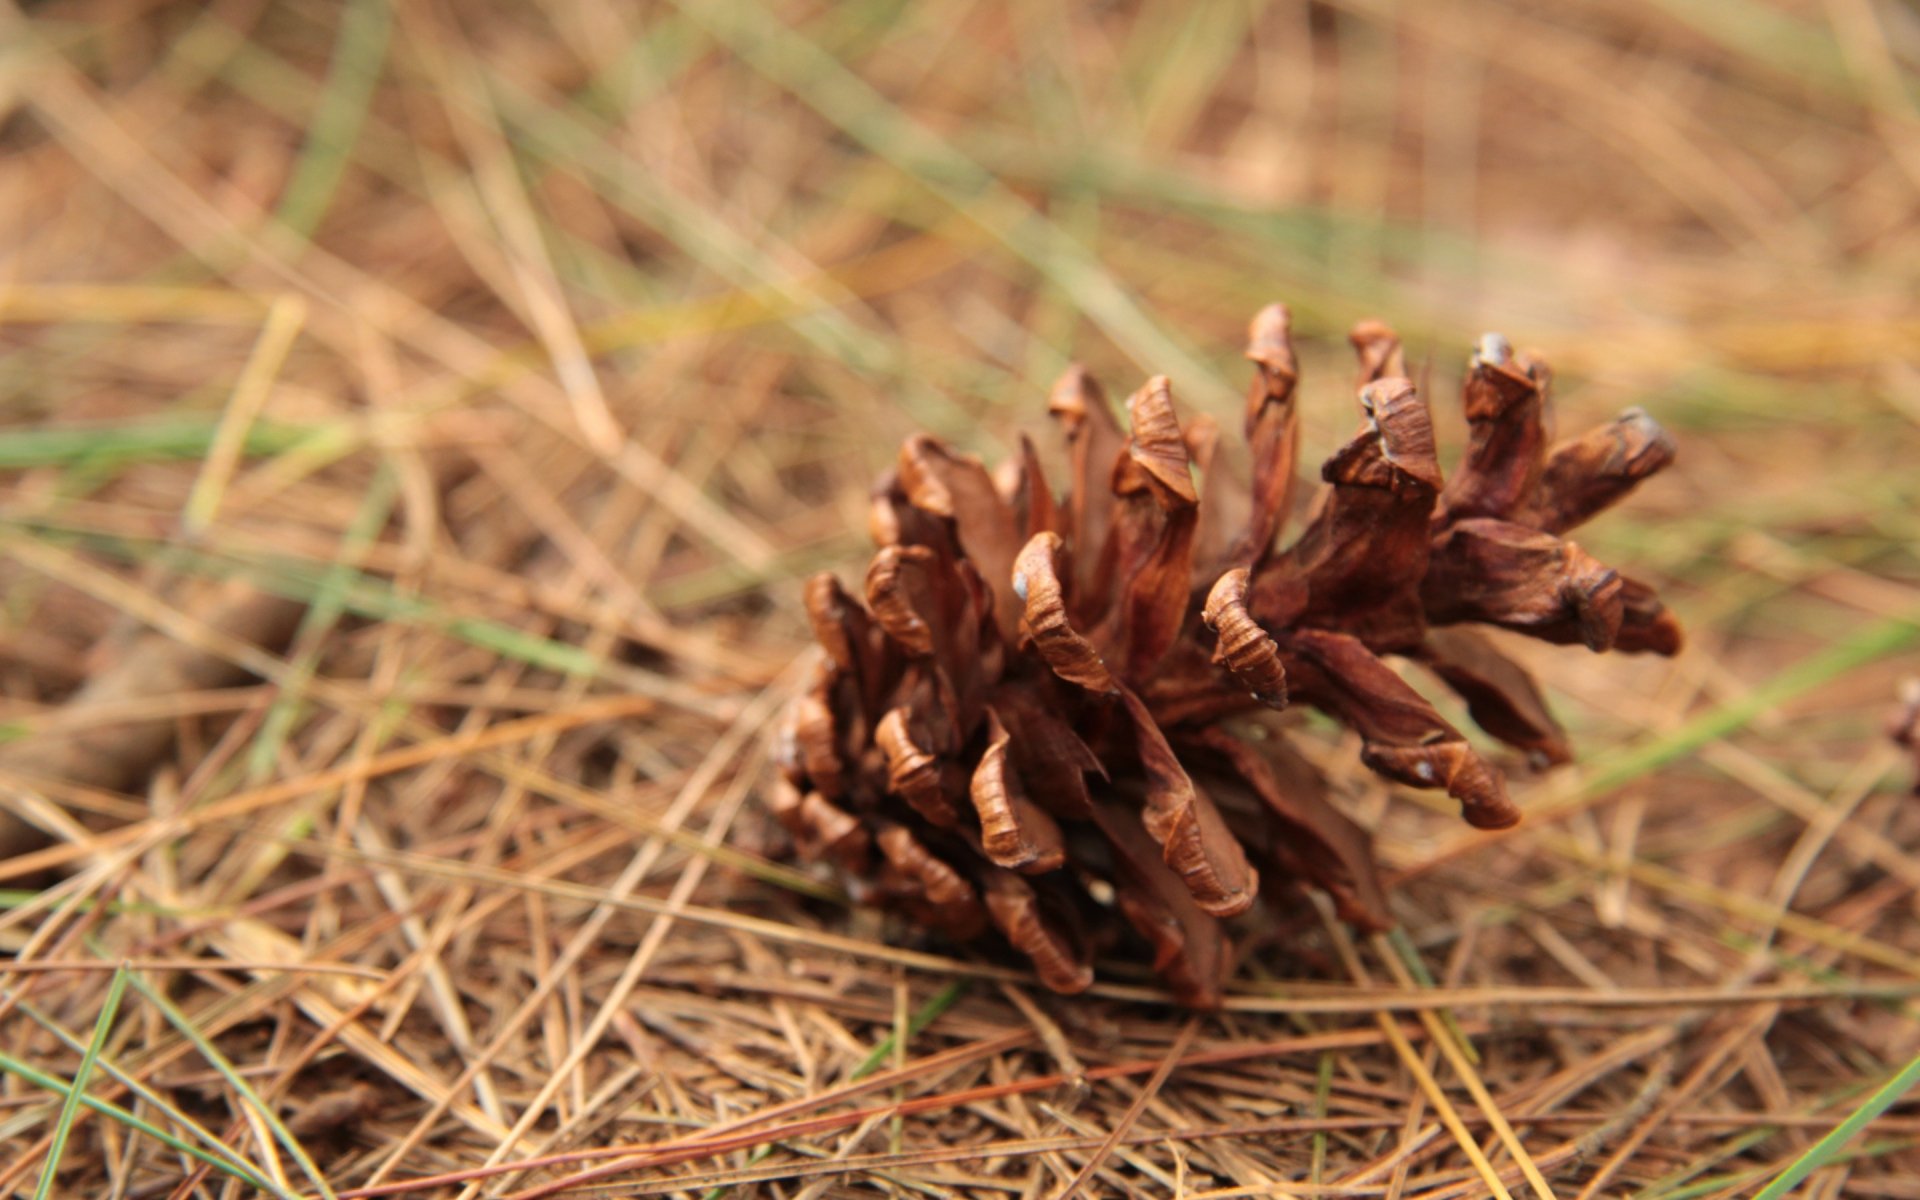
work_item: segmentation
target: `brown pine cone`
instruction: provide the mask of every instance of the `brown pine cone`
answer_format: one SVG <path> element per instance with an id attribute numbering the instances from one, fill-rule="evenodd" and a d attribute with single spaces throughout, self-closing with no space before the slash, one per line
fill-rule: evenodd
<path id="1" fill-rule="evenodd" d="M 1075 367 L 1055 385 L 1048 406 L 1067 434 L 1069 489 L 1056 498 L 1030 440 L 998 473 L 926 436 L 913 437 L 875 491 L 870 525 L 878 546 L 860 602 L 827 573 L 808 581 L 805 607 L 825 656 L 783 723 L 771 806 L 804 855 L 834 864 L 859 900 L 892 907 L 957 940 L 998 931 L 1055 991 L 1076 992 L 1092 983 L 1092 950 L 1120 933 L 1113 909 L 1152 946 L 1155 968 L 1182 1002 L 1216 1005 L 1230 956 L 1223 921 L 1248 910 L 1262 885 L 1321 887 L 1348 921 L 1374 930 L 1391 924 L 1366 833 L 1328 801 L 1324 782 L 1262 714 L 1304 702 L 1356 730 L 1369 768 L 1406 786 L 1447 789 L 1473 826 L 1499 829 L 1520 819 L 1499 773 L 1384 660 L 1394 654 L 1422 662 L 1459 694 L 1480 726 L 1543 765 L 1567 760 L 1568 742 L 1529 677 L 1470 625 L 1491 624 L 1553 642 L 1672 655 L 1680 631 L 1649 588 L 1602 565 L 1562 536 L 1672 460 L 1673 444 L 1640 410 L 1549 450 L 1545 363 L 1515 355 L 1497 334 L 1482 339 L 1463 388 L 1471 441 L 1452 481 L 1442 481 L 1428 409 L 1404 374 L 1398 338 L 1376 322 L 1355 328 L 1364 428 L 1322 466 L 1325 488 L 1293 545 L 1276 551 L 1274 539 L 1291 511 L 1298 438 L 1287 309 L 1274 304 L 1253 319 L 1247 356 L 1256 366 L 1244 426 L 1254 456 L 1250 489 L 1214 469 L 1217 428 L 1209 419 L 1177 420 L 1167 379 L 1154 377 L 1127 401 L 1131 433 L 1121 430 L 1094 380 Z"/>

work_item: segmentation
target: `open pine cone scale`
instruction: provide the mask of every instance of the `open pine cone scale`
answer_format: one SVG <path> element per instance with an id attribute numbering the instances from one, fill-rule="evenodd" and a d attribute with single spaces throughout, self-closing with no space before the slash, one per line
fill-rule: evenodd
<path id="1" fill-rule="evenodd" d="M 1355 328 L 1363 427 L 1322 466 L 1323 489 L 1296 540 L 1275 546 L 1294 500 L 1297 368 L 1284 307 L 1270 306 L 1254 318 L 1247 355 L 1255 367 L 1245 419 L 1252 482 L 1239 486 L 1218 466 L 1213 422 L 1178 420 L 1168 381 L 1157 376 L 1130 397 L 1123 430 L 1093 379 L 1076 366 L 1053 388 L 1048 406 L 1066 434 L 1067 490 L 1056 496 L 1030 440 L 998 473 L 924 435 L 910 439 L 874 494 L 870 527 L 879 546 L 859 601 L 828 574 L 807 583 L 805 607 L 824 656 L 782 724 L 771 806 L 803 855 L 834 865 L 859 899 L 892 907 L 945 936 L 967 941 L 995 929 L 1058 992 L 1088 987 L 1094 954 L 1130 926 L 1152 948 L 1155 970 L 1183 1003 L 1214 1006 L 1232 957 L 1223 921 L 1248 911 L 1262 888 L 1319 887 L 1355 925 L 1391 924 L 1367 834 L 1332 804 L 1325 781 L 1260 714 L 1304 703 L 1356 731 L 1367 767 L 1405 786 L 1446 789 L 1476 827 L 1503 828 L 1520 818 L 1500 775 L 1385 659 L 1418 660 L 1460 696 L 1478 725 L 1541 765 L 1566 761 L 1568 742 L 1527 673 L 1471 625 L 1491 625 L 1559 644 L 1673 654 L 1679 629 L 1649 588 L 1619 575 L 1561 536 L 1672 460 L 1671 441 L 1639 410 L 1552 449 L 1545 366 L 1489 334 L 1476 352 L 1463 390 L 1471 437 L 1458 472 L 1442 477 L 1428 408 L 1405 375 L 1398 338 L 1376 321 Z"/>

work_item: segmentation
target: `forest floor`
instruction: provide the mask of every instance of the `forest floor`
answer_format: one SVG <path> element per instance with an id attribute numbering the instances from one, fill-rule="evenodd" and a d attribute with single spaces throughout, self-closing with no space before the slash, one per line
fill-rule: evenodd
<path id="1" fill-rule="evenodd" d="M 1225 1196 L 1920 1197 L 1920 820 L 1912 761 L 1885 732 L 1920 651 L 1920 18 L 1878 0 L 1634 0 L 1028 5 L 1003 1 L 435 4 L 3 0 L 0 25 L 0 901 L 0 1196 Z M 1577 763 L 1539 776 L 1506 759 L 1525 822 L 1489 835 L 1359 770 L 1352 741 L 1301 726 L 1395 877 L 1395 935 L 1355 941 L 1308 909 L 1249 939 L 1223 1011 L 1189 1016 L 1141 981 L 1055 998 L 1012 959 L 923 939 L 792 864 L 758 798 L 770 725 L 810 654 L 798 581 L 865 569 L 868 484 L 916 428 L 997 460 L 1026 428 L 1050 448 L 1045 388 L 1072 357 L 1122 393 L 1164 371 L 1184 407 L 1238 429 L 1246 318 L 1273 299 L 1292 305 L 1304 370 L 1305 462 L 1318 462 L 1355 424 L 1345 330 L 1365 316 L 1393 323 L 1434 394 L 1445 465 L 1461 444 L 1454 382 L 1484 328 L 1546 355 L 1563 432 L 1642 405 L 1675 436 L 1680 459 L 1581 540 L 1659 587 L 1689 637 L 1673 660 L 1524 648 L 1576 742 Z"/>

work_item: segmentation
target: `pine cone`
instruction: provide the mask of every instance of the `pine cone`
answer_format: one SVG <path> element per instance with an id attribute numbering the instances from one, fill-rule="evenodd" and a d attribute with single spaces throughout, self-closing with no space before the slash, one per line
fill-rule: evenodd
<path id="1" fill-rule="evenodd" d="M 1296 369 L 1285 307 L 1272 305 L 1253 319 L 1247 356 L 1256 366 L 1244 423 L 1253 458 L 1250 489 L 1215 469 L 1216 425 L 1204 416 L 1181 426 L 1166 378 L 1154 377 L 1127 401 L 1131 434 L 1121 430 L 1094 380 L 1076 366 L 1054 386 L 1048 406 L 1067 434 L 1069 489 L 1057 499 L 1029 440 L 998 475 L 926 435 L 910 439 L 874 495 L 870 526 L 880 548 L 866 577 L 864 606 L 827 573 L 808 581 L 805 608 L 826 655 L 782 725 L 771 806 L 803 855 L 835 864 L 859 900 L 889 906 L 956 940 L 996 932 L 1027 956 L 1047 987 L 1070 994 L 1091 984 L 1093 950 L 1124 934 L 1113 909 L 1152 946 L 1156 970 L 1183 1003 L 1216 1005 L 1231 953 L 1222 921 L 1247 911 L 1262 884 L 1320 887 L 1350 923 L 1377 930 L 1391 924 L 1366 833 L 1328 801 L 1326 784 L 1262 714 L 1304 702 L 1357 731 L 1367 767 L 1409 787 L 1447 789 L 1473 826 L 1498 829 L 1519 820 L 1500 774 L 1386 662 L 1386 655 L 1418 660 L 1461 696 L 1480 727 L 1544 765 L 1567 760 L 1568 742 L 1527 674 L 1470 625 L 1489 624 L 1557 643 L 1673 654 L 1680 631 L 1648 587 L 1618 574 L 1561 537 L 1672 460 L 1670 439 L 1640 410 L 1549 451 L 1546 364 L 1514 353 L 1497 334 L 1482 339 L 1463 388 L 1471 436 L 1460 470 L 1443 482 L 1428 410 L 1405 375 L 1398 338 L 1376 322 L 1355 328 L 1364 428 L 1323 465 L 1324 490 L 1297 541 L 1278 552 L 1274 540 L 1290 511 L 1297 450 Z"/>

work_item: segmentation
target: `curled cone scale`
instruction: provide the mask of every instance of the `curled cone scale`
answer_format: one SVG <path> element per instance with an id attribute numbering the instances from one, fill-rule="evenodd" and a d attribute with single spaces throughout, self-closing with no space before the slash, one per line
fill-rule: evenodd
<path id="1" fill-rule="evenodd" d="M 1566 535 L 1672 460 L 1671 440 L 1640 410 L 1555 446 L 1545 364 L 1488 334 L 1474 352 L 1462 392 L 1468 445 L 1450 477 L 1437 462 L 1432 414 L 1406 372 L 1399 337 L 1377 321 L 1355 327 L 1361 428 L 1321 466 L 1323 485 L 1290 543 L 1281 544 L 1296 496 L 1299 374 L 1284 306 L 1271 305 L 1253 318 L 1246 355 L 1254 368 L 1244 420 L 1251 480 L 1235 483 L 1210 420 L 1183 419 L 1168 380 L 1156 376 L 1128 398 L 1124 425 L 1085 369 L 1069 369 L 1047 398 L 1065 443 L 1058 492 L 1031 440 L 998 471 L 925 435 L 912 438 L 874 492 L 870 527 L 879 546 L 859 598 L 828 574 L 808 581 L 804 597 L 821 664 L 783 718 L 770 806 L 801 854 L 836 869 L 859 900 L 888 906 L 951 939 L 997 938 L 1026 956 L 1042 983 L 1064 993 L 1090 986 L 1096 953 L 1136 937 L 1163 981 L 1187 1005 L 1217 1005 L 1232 956 L 1228 930 L 1257 904 L 1308 887 L 1326 892 L 1346 921 L 1376 930 L 1392 923 L 1366 831 L 1338 809 L 1322 776 L 1288 744 L 1281 709 L 1312 706 L 1357 733 L 1365 766 L 1406 787 L 1445 789 L 1470 825 L 1499 829 L 1520 820 L 1501 773 L 1393 664 L 1413 662 L 1459 696 L 1476 724 L 1541 767 L 1567 761 L 1571 748 L 1539 690 L 1488 628 L 1598 651 L 1674 653 L 1680 630 L 1649 587 L 1596 560 Z"/>

